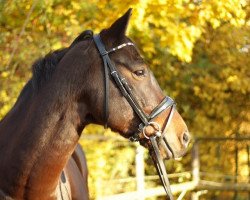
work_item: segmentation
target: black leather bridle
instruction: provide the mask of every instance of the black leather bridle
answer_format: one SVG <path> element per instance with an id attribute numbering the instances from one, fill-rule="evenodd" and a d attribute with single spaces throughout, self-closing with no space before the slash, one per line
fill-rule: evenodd
<path id="1" fill-rule="evenodd" d="M 174 153 L 167 141 L 165 137 L 162 135 L 170 124 L 175 108 L 175 103 L 170 97 L 166 96 L 158 106 L 156 106 L 150 114 L 146 114 L 140 106 L 135 97 L 133 96 L 132 91 L 128 83 L 124 77 L 118 72 L 115 66 L 110 60 L 109 53 L 113 52 L 127 46 L 134 46 L 134 44 L 130 42 L 122 44 L 112 49 L 107 51 L 103 43 L 99 34 L 93 36 L 94 41 L 97 48 L 102 58 L 104 65 L 105 96 L 104 105 L 104 114 L 105 128 L 108 124 L 109 112 L 109 106 L 108 102 L 109 98 L 109 76 L 111 76 L 115 82 L 122 94 L 127 100 L 130 105 L 138 116 L 140 118 L 141 122 L 138 128 L 139 131 L 129 138 L 132 141 L 137 141 L 141 142 L 147 140 L 149 151 L 156 167 L 162 183 L 165 190 L 169 198 L 169 199 L 173 200 L 173 196 L 170 189 L 170 186 L 165 167 L 162 156 L 161 156 L 158 144 L 160 141 L 171 153 L 174 158 Z M 159 115 L 166 109 L 170 109 L 170 111 L 165 125 L 162 129 L 159 124 L 153 120 Z M 155 131 L 155 135 L 149 137 L 146 133 L 146 128 L 149 126 L 153 127 Z"/>

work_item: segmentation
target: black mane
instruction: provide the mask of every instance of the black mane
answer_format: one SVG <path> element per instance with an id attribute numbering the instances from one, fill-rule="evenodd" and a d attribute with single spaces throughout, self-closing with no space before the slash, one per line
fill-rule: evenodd
<path id="1" fill-rule="evenodd" d="M 33 76 L 31 80 L 33 87 L 35 90 L 39 90 L 40 89 L 44 82 L 48 81 L 51 77 L 56 68 L 57 65 L 67 52 L 68 50 L 81 41 L 91 38 L 93 34 L 93 32 L 89 30 L 87 30 L 83 32 L 71 43 L 70 47 L 59 50 L 57 50 L 48 54 L 43 58 L 41 58 L 34 62 L 33 67 L 32 65 Z"/>
<path id="2" fill-rule="evenodd" d="M 43 58 L 38 59 L 33 65 L 32 68 L 33 73 L 32 82 L 33 88 L 37 90 L 43 85 L 43 83 L 50 79 L 57 65 L 66 53 L 67 53 L 68 49 L 69 48 L 64 48 L 66 49 L 57 50 L 53 52 L 48 54 Z"/>

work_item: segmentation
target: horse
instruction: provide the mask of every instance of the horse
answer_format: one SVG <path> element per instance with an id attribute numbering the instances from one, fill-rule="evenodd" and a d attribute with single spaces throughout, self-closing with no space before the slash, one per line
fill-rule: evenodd
<path id="1" fill-rule="evenodd" d="M 0 199 L 37 200 L 62 200 L 71 199 L 84 200 L 88 199 L 86 162 L 83 151 L 77 143 L 85 126 L 91 123 L 104 125 L 124 137 L 139 141 L 142 146 L 149 147 L 149 137 L 156 135 L 160 136 L 157 141 L 159 145 L 161 154 L 166 159 L 181 157 L 186 153 L 190 137 L 187 126 L 175 107 L 172 99 L 164 95 L 149 67 L 144 61 L 135 44 L 126 35 L 126 31 L 131 15 L 132 9 L 130 9 L 108 28 L 104 29 L 98 34 L 93 36 L 85 32 L 76 38 L 74 42 L 67 48 L 50 53 L 33 64 L 33 75 L 21 92 L 15 104 L 0 123 Z"/>

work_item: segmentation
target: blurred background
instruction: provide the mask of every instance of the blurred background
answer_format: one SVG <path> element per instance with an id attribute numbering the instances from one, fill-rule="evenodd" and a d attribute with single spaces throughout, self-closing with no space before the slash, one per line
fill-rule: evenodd
<path id="1" fill-rule="evenodd" d="M 250 98 L 250 4 L 249 0 L 102 0 L 33 0 L 0 0 L 0 120 L 13 105 L 23 86 L 31 78 L 31 66 L 34 61 L 50 52 L 68 46 L 83 30 L 90 29 L 97 33 L 102 29 L 107 27 L 120 16 L 130 7 L 134 8 L 128 31 L 128 35 L 137 45 L 145 59 L 149 64 L 165 93 L 176 100 L 178 110 L 186 121 L 193 136 L 193 140 L 188 154 L 179 161 L 166 161 L 166 165 L 173 191 L 178 199 L 250 199 Z M 80 142 L 86 154 L 89 170 L 89 187 L 91 199 L 165 199 L 158 177 L 146 150 L 122 138 L 117 134 L 96 125 L 90 125 L 85 129 Z M 135 191 L 142 192 L 140 197 L 136 197 Z M 122 193 L 127 193 L 122 196 L 113 196 Z"/>

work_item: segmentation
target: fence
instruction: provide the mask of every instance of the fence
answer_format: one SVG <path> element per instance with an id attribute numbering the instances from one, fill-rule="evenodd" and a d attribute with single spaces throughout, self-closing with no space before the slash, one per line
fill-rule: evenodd
<path id="1" fill-rule="evenodd" d="M 250 192 L 250 177 L 249 179 L 250 171 L 250 148 L 249 144 L 246 144 L 247 161 L 248 171 L 248 175 L 244 183 L 238 183 L 239 175 L 239 150 L 238 143 L 244 141 L 250 141 L 250 137 L 230 137 L 232 138 L 226 137 L 204 137 L 202 138 L 196 138 L 192 150 L 192 173 L 193 181 L 195 182 L 196 186 L 192 194 L 192 200 L 198 200 L 200 195 L 212 190 L 221 191 L 234 191 L 234 195 L 233 199 L 237 199 L 238 193 L 240 191 L 246 191 Z M 235 174 L 233 175 L 217 174 L 215 173 L 201 172 L 200 165 L 199 145 L 201 145 L 201 143 L 208 142 L 222 142 L 231 141 L 235 142 L 234 150 L 235 166 L 231 166 L 235 168 Z M 212 181 L 203 179 L 208 177 L 212 177 L 214 179 L 220 179 L 220 181 Z M 250 193 L 248 193 L 248 199 L 250 199 Z"/>
<path id="2" fill-rule="evenodd" d="M 248 191 L 249 193 L 248 199 L 250 199 L 250 182 L 249 177 L 250 171 L 249 167 L 250 159 L 250 144 L 245 146 L 248 148 L 246 150 L 248 158 L 247 162 L 248 170 L 248 175 L 245 179 L 245 182 L 241 183 L 237 181 L 242 177 L 238 175 L 239 168 L 238 164 L 239 160 L 238 155 L 239 153 L 238 142 L 246 141 L 250 142 L 250 137 L 238 138 L 226 138 L 222 137 L 212 138 L 206 137 L 208 138 L 195 138 L 192 149 L 191 171 L 184 172 L 180 173 L 170 174 L 168 175 L 171 183 L 172 183 L 171 179 L 178 178 L 183 178 L 187 181 L 181 183 L 171 184 L 172 193 L 179 196 L 177 200 L 182 200 L 187 192 L 191 192 L 191 200 L 198 200 L 200 196 L 204 194 L 208 191 L 233 191 L 235 194 L 233 199 L 236 199 L 239 191 Z M 158 181 L 159 180 L 158 176 L 145 176 L 144 171 L 144 157 L 145 149 L 139 145 L 136 145 L 136 153 L 135 160 L 136 176 L 124 179 L 112 180 L 117 185 L 125 182 L 133 184 L 134 182 L 136 190 L 134 191 L 100 197 L 99 199 L 106 200 L 143 200 L 151 197 L 164 196 L 165 192 L 162 186 L 153 187 L 149 188 L 145 186 L 147 181 L 152 180 Z M 205 144 L 203 142 L 211 142 L 214 144 L 221 145 L 217 142 L 225 142 L 227 141 L 231 141 L 235 142 L 235 155 L 233 155 L 235 162 L 235 175 L 227 174 L 219 174 L 206 172 L 201 170 L 200 150 L 200 146 Z"/>

